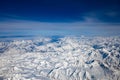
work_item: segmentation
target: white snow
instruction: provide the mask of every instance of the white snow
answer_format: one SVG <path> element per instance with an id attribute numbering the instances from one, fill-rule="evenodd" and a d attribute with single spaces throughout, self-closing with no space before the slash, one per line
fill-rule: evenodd
<path id="1" fill-rule="evenodd" d="M 65 38 L 60 38 L 59 41 L 55 42 L 51 42 L 52 38 L 43 38 L 32 40 L 22 40 L 4 41 L 0 41 L 0 79 L 9 80 L 120 80 L 120 37 L 92 37 L 94 38 L 86 37 L 63 37 Z"/>

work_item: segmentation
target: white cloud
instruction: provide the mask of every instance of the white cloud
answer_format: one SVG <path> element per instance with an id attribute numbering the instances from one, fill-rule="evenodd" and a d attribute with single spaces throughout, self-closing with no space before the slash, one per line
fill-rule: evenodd
<path id="1" fill-rule="evenodd" d="M 110 17 L 115 17 L 119 14 L 117 12 L 113 11 L 109 12 L 107 12 L 106 15 Z"/>
<path id="2" fill-rule="evenodd" d="M 84 22 L 89 23 L 95 23 L 100 22 L 99 19 L 92 17 L 86 17 L 88 16 L 84 17 Z"/>
<path id="3" fill-rule="evenodd" d="M 6 31 L 6 32 L 10 30 L 12 31 L 13 29 L 14 31 L 17 30 L 17 31 L 21 30 L 21 33 L 26 34 L 26 32 L 23 32 L 23 29 L 25 31 L 26 29 L 29 33 L 30 34 L 40 34 L 41 31 L 42 33 L 45 32 L 47 34 L 52 34 L 50 33 L 54 34 L 59 33 L 59 34 L 63 33 L 72 34 L 83 34 L 81 35 L 88 34 L 92 34 L 90 33 L 96 34 L 100 34 L 108 32 L 112 34 L 113 33 L 119 33 L 120 29 L 120 23 L 106 23 L 102 22 L 98 19 L 94 17 L 86 17 L 88 16 L 84 17 L 84 21 L 78 22 L 65 23 L 61 23 L 57 22 L 59 23 L 42 22 L 34 21 L 22 20 L 18 20 L 14 19 L 0 22 L 0 31 L 2 32 Z"/>

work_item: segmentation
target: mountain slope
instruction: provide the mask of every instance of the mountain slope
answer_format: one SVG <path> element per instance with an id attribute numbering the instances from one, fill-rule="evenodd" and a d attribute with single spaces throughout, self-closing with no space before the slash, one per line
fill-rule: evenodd
<path id="1" fill-rule="evenodd" d="M 32 40 L 22 40 L 2 41 L 0 43 L 0 60 L 1 64 L 0 65 L 0 76 L 1 80 L 2 78 L 6 80 L 120 80 L 120 37 L 95 37 L 91 38 L 85 37 L 65 37 L 56 39 L 52 38 L 43 38 Z"/>

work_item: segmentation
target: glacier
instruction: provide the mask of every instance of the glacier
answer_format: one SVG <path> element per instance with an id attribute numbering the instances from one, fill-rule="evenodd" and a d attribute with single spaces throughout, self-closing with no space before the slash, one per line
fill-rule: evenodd
<path id="1" fill-rule="evenodd" d="M 43 37 L 36 39 L 31 39 L 15 40 L 17 39 L 11 40 L 0 40 L 0 80 L 120 80 L 120 37 L 114 37 L 116 36 L 110 37 L 81 37 L 68 36 L 64 37 L 59 37 L 55 38 L 49 37 Z"/>

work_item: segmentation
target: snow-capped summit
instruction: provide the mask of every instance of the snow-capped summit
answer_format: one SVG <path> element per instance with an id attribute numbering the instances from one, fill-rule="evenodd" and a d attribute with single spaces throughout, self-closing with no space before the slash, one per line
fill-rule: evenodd
<path id="1" fill-rule="evenodd" d="M 1 41 L 0 44 L 0 80 L 2 79 L 7 80 L 120 80 L 120 37 L 97 37 L 91 38 L 85 37 L 81 36 L 83 37 L 62 37 L 52 38 L 54 37 L 48 38 L 42 38 L 31 40 L 21 40 Z"/>

